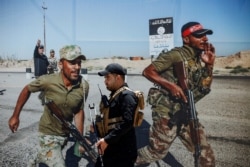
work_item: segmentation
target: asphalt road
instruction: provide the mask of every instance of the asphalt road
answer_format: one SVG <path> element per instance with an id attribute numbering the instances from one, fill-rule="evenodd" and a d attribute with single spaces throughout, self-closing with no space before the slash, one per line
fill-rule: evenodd
<path id="1" fill-rule="evenodd" d="M 206 128 L 208 139 L 214 150 L 216 158 L 216 166 L 221 167 L 248 167 L 250 163 L 250 115 L 249 111 L 250 105 L 250 95 L 249 78 L 229 77 L 215 77 L 211 93 L 206 97 L 197 103 L 196 107 L 199 113 L 198 117 L 200 121 Z M 0 97 L 0 167 L 26 166 L 29 159 L 36 153 L 37 143 L 37 128 L 39 119 L 42 113 L 42 107 L 40 102 L 37 97 L 38 93 L 32 94 L 29 100 L 24 107 L 20 117 L 21 121 L 18 132 L 12 134 L 9 129 L 7 123 L 9 118 L 12 113 L 19 94 L 22 88 L 33 79 L 26 79 L 26 73 L 0 73 L 0 91 L 6 89 Z M 150 164 L 149 166 L 169 166 L 177 161 L 185 167 L 193 167 L 193 157 L 177 138 L 170 148 L 168 157 L 165 160 Z M 99 105 L 100 95 L 97 84 L 99 84 L 103 94 L 109 94 L 105 87 L 103 78 L 96 75 L 88 75 L 87 78 L 90 84 L 90 92 L 86 104 L 92 104 Z M 148 90 L 153 84 L 141 76 L 135 75 L 129 75 L 127 78 L 128 85 L 135 90 L 140 90 L 144 92 L 146 97 Z M 148 126 L 152 123 L 150 106 L 148 104 L 144 110 L 145 116 L 145 121 L 143 125 L 137 132 L 139 145 L 145 145 L 147 141 Z M 86 119 L 85 123 L 87 128 L 90 123 L 88 107 L 85 107 Z M 88 161 L 82 159 L 79 166 L 87 166 Z"/>

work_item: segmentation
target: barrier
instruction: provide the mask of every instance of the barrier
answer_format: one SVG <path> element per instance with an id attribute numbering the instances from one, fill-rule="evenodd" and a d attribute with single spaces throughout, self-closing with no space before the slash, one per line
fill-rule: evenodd
<path id="1" fill-rule="evenodd" d="M 87 80 L 88 78 L 88 72 L 87 68 L 82 68 L 81 70 L 81 74 L 84 79 Z"/>
<path id="2" fill-rule="evenodd" d="M 31 68 L 26 68 L 26 79 L 31 79 L 32 78 L 31 73 L 31 71 L 32 73 Z"/>

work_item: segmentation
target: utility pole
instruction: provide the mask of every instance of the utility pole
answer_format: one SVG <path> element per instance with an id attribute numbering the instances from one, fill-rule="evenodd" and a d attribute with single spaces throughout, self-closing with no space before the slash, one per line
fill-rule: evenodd
<path id="1" fill-rule="evenodd" d="M 45 6 L 45 2 L 43 2 L 43 6 L 42 7 L 44 12 L 43 16 L 44 22 L 44 52 L 46 56 L 46 36 L 45 23 L 45 10 L 47 10 L 47 7 Z"/>

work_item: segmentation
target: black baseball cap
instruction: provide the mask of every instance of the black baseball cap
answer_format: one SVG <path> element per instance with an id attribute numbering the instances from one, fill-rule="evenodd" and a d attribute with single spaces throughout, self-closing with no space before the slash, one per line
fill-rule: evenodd
<path id="1" fill-rule="evenodd" d="M 44 46 L 42 45 L 39 46 L 40 49 L 44 49 Z"/>
<path id="2" fill-rule="evenodd" d="M 183 25 L 181 30 L 182 36 L 183 37 L 185 37 L 191 34 L 195 36 L 209 35 L 213 34 L 213 31 L 210 29 L 204 29 L 202 25 L 198 22 L 189 22 Z"/>
<path id="3" fill-rule="evenodd" d="M 126 71 L 125 70 L 120 64 L 116 63 L 112 63 L 107 66 L 106 67 L 104 71 L 102 71 L 98 72 L 98 75 L 101 76 L 105 76 L 110 73 L 112 73 L 122 75 L 126 75 Z"/>

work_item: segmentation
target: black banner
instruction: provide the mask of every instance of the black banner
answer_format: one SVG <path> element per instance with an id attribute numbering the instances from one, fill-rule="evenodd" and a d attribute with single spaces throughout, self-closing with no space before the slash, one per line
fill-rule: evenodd
<path id="1" fill-rule="evenodd" d="M 168 18 L 163 18 L 153 19 L 149 20 L 149 35 L 156 35 L 169 34 L 173 34 L 173 18 L 171 17 L 166 17 Z"/>

